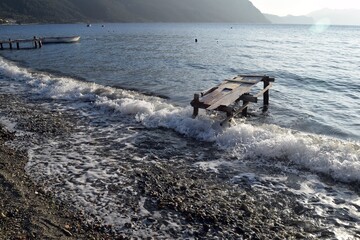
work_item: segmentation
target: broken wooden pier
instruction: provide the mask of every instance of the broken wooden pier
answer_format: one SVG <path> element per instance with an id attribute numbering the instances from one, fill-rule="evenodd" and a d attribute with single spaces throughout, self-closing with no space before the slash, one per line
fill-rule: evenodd
<path id="1" fill-rule="evenodd" d="M 23 39 L 11 40 L 11 39 L 3 41 L 0 41 L 0 50 L 8 49 L 10 50 L 17 49 L 15 50 L 26 49 L 34 49 L 41 48 L 42 46 L 42 40 L 38 38 L 34 37 L 33 39 Z"/>
<path id="2" fill-rule="evenodd" d="M 204 92 L 194 94 L 194 98 L 191 102 L 191 106 L 193 106 L 193 117 L 195 118 L 198 114 L 200 108 L 202 109 L 220 111 L 226 113 L 226 118 L 221 123 L 221 125 L 230 121 L 234 117 L 241 113 L 243 116 L 247 116 L 247 108 L 250 103 L 257 103 L 260 96 L 263 95 L 263 111 L 267 111 L 269 103 L 269 90 L 272 86 L 272 82 L 276 80 L 268 76 L 244 75 L 239 75 L 231 79 L 227 79 L 217 86 L 210 89 Z M 263 82 L 263 89 L 255 93 L 251 93 L 251 91 L 259 82 Z M 242 101 L 242 105 L 239 105 L 240 101 Z"/>

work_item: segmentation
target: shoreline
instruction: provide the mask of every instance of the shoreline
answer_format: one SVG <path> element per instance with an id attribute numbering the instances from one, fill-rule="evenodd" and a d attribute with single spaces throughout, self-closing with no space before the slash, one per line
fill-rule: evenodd
<path id="1" fill-rule="evenodd" d="M 108 239 L 114 236 L 110 228 L 105 228 L 99 223 L 89 224 L 84 214 L 70 206 L 58 201 L 52 194 L 44 192 L 41 187 L 35 184 L 26 173 L 24 169 L 28 159 L 25 152 L 19 151 L 6 146 L 6 141 L 13 139 L 15 136 L 0 125 L 0 225 L 0 239 Z"/>
<path id="2" fill-rule="evenodd" d="M 216 236 L 257 239 L 265 237 L 269 239 L 295 238 L 299 239 L 312 239 L 312 234 L 308 234 L 295 225 L 302 224 L 300 219 L 284 219 L 272 220 L 272 213 L 275 217 L 280 213 L 271 209 L 275 199 L 269 199 L 269 202 L 257 202 L 256 196 L 244 189 L 239 191 L 229 188 L 216 180 L 205 179 L 201 173 L 191 174 L 186 168 L 180 173 L 175 173 L 169 166 L 165 165 L 151 165 L 143 171 L 137 171 L 136 175 L 141 180 L 139 184 L 143 194 L 154 200 L 158 204 L 149 204 L 148 209 L 152 211 L 168 211 L 177 212 L 187 223 L 192 224 L 194 239 L 205 239 L 211 236 Z M 12 149 L 6 145 L 6 141 L 14 139 L 14 134 L 10 132 L 0 125 L 0 239 L 128 239 L 129 231 L 116 231 L 110 226 L 97 221 L 90 220 L 85 213 L 78 210 L 73 206 L 57 199 L 52 193 L 46 192 L 32 181 L 24 169 L 28 159 L 26 152 Z M 136 230 L 139 219 L 134 218 L 131 223 L 126 223 L 125 228 Z M 215 195 L 222 195 L 224 191 L 229 192 L 229 198 L 217 200 Z M 178 240 L 180 233 L 173 232 L 171 236 Z M 310 227 L 316 234 L 320 231 Z M 292 221 L 289 225 L 284 222 L 288 220 Z M 168 191 L 164 192 L 167 187 Z"/>
<path id="3" fill-rule="evenodd" d="M 128 222 L 114 226 L 107 225 L 95 216 L 89 216 L 87 212 L 80 210 L 71 202 L 59 200 L 54 193 L 43 191 L 47 187 L 35 184 L 25 170 L 28 159 L 27 152 L 28 147 L 21 144 L 41 144 L 43 138 L 66 137 L 70 135 L 76 122 L 66 113 L 54 112 L 44 109 L 35 102 L 32 103 L 11 94 L 0 94 L 0 116 L 5 116 L 16 122 L 16 130 L 34 134 L 30 137 L 13 133 L 0 126 L 0 239 L 123 239 L 138 237 L 139 232 L 152 231 L 153 235 L 143 237 L 181 239 L 185 237 L 197 239 L 207 239 L 217 237 L 224 239 L 234 238 L 257 239 L 312 239 L 318 237 L 333 237 L 333 233 L 321 226 L 317 226 L 307 215 L 308 209 L 297 202 L 295 196 L 285 192 L 278 192 L 266 197 L 243 184 L 232 186 L 227 185 L 228 177 L 225 175 L 210 174 L 193 168 L 191 163 L 181 162 L 176 163 L 164 162 L 155 163 L 143 162 L 140 166 L 134 165 L 133 186 L 139 194 L 135 195 L 129 194 L 120 197 L 119 201 L 125 204 L 117 206 L 120 212 L 127 210 L 130 217 Z M 180 224 L 175 228 L 171 223 L 174 219 Z M 144 207 L 148 214 L 141 214 Z M 142 198 L 144 205 L 140 204 Z M 158 216 L 153 215 L 156 211 Z"/>

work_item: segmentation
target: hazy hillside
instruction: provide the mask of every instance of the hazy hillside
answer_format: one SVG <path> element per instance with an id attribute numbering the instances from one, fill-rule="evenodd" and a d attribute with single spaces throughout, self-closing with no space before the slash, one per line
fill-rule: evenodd
<path id="1" fill-rule="evenodd" d="M 311 17 L 316 21 L 318 21 L 326 19 L 329 21 L 329 24 L 338 25 L 360 25 L 360 10 L 354 9 L 341 10 L 325 9 L 321 9 L 323 10 L 316 11 L 309 14 L 307 15 Z"/>
<path id="2" fill-rule="evenodd" d="M 265 23 L 269 22 L 262 14 L 249 0 L 0 0 L 0 18 L 12 18 L 22 22 L 235 22 L 258 23 Z"/>
<path id="3" fill-rule="evenodd" d="M 360 25 L 360 10 L 354 9 L 341 10 L 327 9 L 323 9 L 321 10 L 315 11 L 305 16 L 293 16 L 289 15 L 284 17 L 280 17 L 275 15 L 267 14 L 263 14 L 271 23 L 278 24 L 314 24 L 318 22 L 326 23 L 332 25 Z"/>
<path id="4" fill-rule="evenodd" d="M 290 15 L 282 17 L 275 15 L 268 14 L 264 14 L 264 15 L 271 23 L 278 24 L 312 24 L 314 23 L 314 19 L 312 17 L 304 16 L 296 16 Z"/>

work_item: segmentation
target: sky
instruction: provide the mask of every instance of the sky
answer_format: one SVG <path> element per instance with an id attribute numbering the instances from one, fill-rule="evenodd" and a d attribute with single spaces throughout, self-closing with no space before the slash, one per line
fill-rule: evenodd
<path id="1" fill-rule="evenodd" d="M 279 16 L 294 15 L 305 15 L 313 11 L 314 11 L 326 8 L 335 9 L 360 9 L 360 0 L 249 0 L 263 13 L 274 14 Z"/>

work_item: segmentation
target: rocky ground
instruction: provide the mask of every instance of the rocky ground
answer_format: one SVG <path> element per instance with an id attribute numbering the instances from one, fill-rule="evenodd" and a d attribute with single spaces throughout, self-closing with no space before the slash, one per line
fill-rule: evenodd
<path id="1" fill-rule="evenodd" d="M 209 181 L 203 178 L 202 174 L 191 173 L 184 170 L 175 172 L 165 165 L 152 165 L 146 169 L 138 171 L 139 187 L 144 195 L 151 199 L 144 204 L 148 211 L 173 211 L 183 216 L 188 225 L 192 228 L 191 236 L 198 239 L 207 239 L 216 236 L 223 239 L 307 239 L 311 236 L 303 233 L 304 229 L 299 229 L 298 225 L 304 225 L 298 217 L 287 219 L 285 215 L 280 218 L 281 214 L 279 206 L 287 202 L 286 200 L 275 202 L 270 199 L 264 199 L 260 202 L 248 193 L 227 187 L 218 182 Z M 0 137 L 0 239 L 122 239 L 128 237 L 124 233 L 112 231 L 111 227 L 105 226 L 98 222 L 88 222 L 85 214 L 74 209 L 70 206 L 57 200 L 51 194 L 43 192 L 41 187 L 33 183 L 24 170 L 28 158 L 24 152 L 14 150 L 4 145 L 5 141 L 13 139 L 15 135 L 1 127 Z M 137 224 L 138 219 L 132 219 L 133 223 L 124 228 L 131 228 Z M 154 223 L 147 226 L 155 228 L 155 220 L 150 218 L 146 220 Z M 171 234 L 176 239 L 180 234 L 175 232 Z"/>
<path id="2" fill-rule="evenodd" d="M 167 225 L 166 218 L 171 212 L 181 220 L 180 230 L 174 231 L 167 231 L 167 236 L 180 239 L 184 237 L 192 239 L 305 239 L 320 238 L 325 239 L 333 237 L 332 233 L 325 229 L 315 225 L 306 219 L 307 209 L 296 201 L 296 197 L 288 193 L 279 192 L 267 197 L 258 193 L 250 188 L 245 188 L 240 185 L 230 185 L 220 176 L 202 172 L 184 164 L 174 165 L 163 163 L 156 164 L 148 163 L 137 169 L 134 178 L 135 186 L 142 197 L 146 199 L 143 207 L 149 212 L 160 212 L 165 218 L 161 220 L 150 217 L 133 217 L 130 222 L 116 230 L 93 219 L 89 222 L 89 217 L 84 213 L 75 209 L 71 204 L 59 201 L 52 193 L 44 192 L 41 186 L 36 185 L 24 171 L 28 159 L 26 152 L 10 143 L 18 136 L 0 125 L 0 239 L 120 239 L 131 238 L 141 228 L 150 229 L 154 232 L 161 231 L 162 226 Z M 0 113 L 15 120 L 19 129 L 35 133 L 39 136 L 51 137 L 53 135 L 65 134 L 70 131 L 72 123 L 59 113 L 49 112 L 34 105 L 29 105 L 13 96 L 0 95 Z M 133 206 L 136 213 L 139 199 L 133 199 Z M 5 99 L 10 100 L 11 104 L 6 104 Z M 184 229 L 187 233 L 181 233 Z"/>
<path id="3" fill-rule="evenodd" d="M 24 169 L 28 159 L 26 152 L 9 146 L 7 142 L 15 139 L 15 134 L 0 124 L 0 239 L 115 239 L 114 233 L 110 229 L 98 222 L 89 223 L 83 213 L 76 210 L 65 203 L 60 202 L 52 195 L 43 191 L 41 186 L 37 186 L 29 177 L 26 173 Z M 44 135 L 53 134 L 65 128 L 60 128 L 56 116 L 49 114 L 47 117 L 41 116 L 36 117 L 37 111 L 34 109 L 19 106 L 16 111 L 9 102 L 17 103 L 15 97 L 0 95 L 1 108 L 0 112 L 9 116 L 17 116 L 17 118 L 23 120 L 18 122 L 24 129 L 35 131 L 42 131 Z M 33 114 L 31 120 L 27 118 L 26 112 Z"/>
<path id="4" fill-rule="evenodd" d="M 4 141 L 14 136 L 10 133 L 1 127 L 0 134 L 0 235 L 0 239 L 111 239 L 112 234 L 103 227 L 95 224 L 88 224 L 82 213 L 75 211 L 72 207 L 60 202 L 56 201 L 54 197 L 43 192 L 42 189 L 34 184 L 25 173 L 24 168 L 27 161 L 27 157 L 25 153 L 14 150 L 4 145 Z"/>

